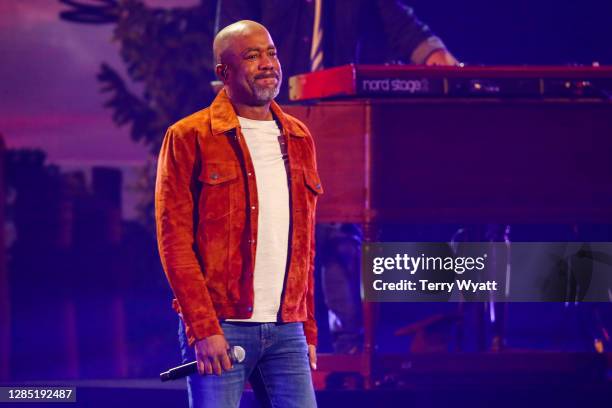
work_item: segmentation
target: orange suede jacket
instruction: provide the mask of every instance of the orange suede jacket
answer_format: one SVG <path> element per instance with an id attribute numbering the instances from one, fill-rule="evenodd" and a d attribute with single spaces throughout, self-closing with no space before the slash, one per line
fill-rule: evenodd
<path id="1" fill-rule="evenodd" d="M 253 280 L 258 222 L 258 199 L 254 169 L 236 114 L 225 91 L 221 90 L 210 106 L 177 122 L 167 130 L 158 159 L 155 199 L 158 245 L 163 268 L 175 296 L 173 306 L 183 319 L 190 344 L 211 335 L 223 333 L 218 320 L 229 318 L 249 318 L 252 314 L 254 297 Z M 287 144 L 289 166 L 290 208 L 290 231 L 288 261 L 279 317 L 282 322 L 303 321 L 308 344 L 316 344 L 317 332 L 314 316 L 314 240 L 315 210 L 318 195 L 323 192 L 317 169 L 314 142 L 304 123 L 284 113 L 274 101 L 270 108 L 282 131 L 282 136 Z"/>

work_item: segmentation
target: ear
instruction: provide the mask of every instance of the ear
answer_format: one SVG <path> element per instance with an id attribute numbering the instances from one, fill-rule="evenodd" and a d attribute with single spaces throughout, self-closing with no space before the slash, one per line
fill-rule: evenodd
<path id="1" fill-rule="evenodd" d="M 217 76 L 221 81 L 225 82 L 227 78 L 228 74 L 228 65 L 226 64 L 217 64 L 215 67 L 215 71 Z"/>

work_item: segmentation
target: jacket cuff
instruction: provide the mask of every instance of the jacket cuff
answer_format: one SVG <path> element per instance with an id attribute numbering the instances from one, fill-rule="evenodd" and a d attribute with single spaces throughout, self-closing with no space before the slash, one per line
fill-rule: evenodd
<path id="1" fill-rule="evenodd" d="M 304 323 L 304 332 L 306 339 L 307 344 L 317 346 L 318 342 L 317 335 L 317 331 L 316 322 L 313 320 L 309 320 L 305 322 Z"/>
<path id="2" fill-rule="evenodd" d="M 435 36 L 431 36 L 421 42 L 414 50 L 411 55 L 411 62 L 414 64 L 424 64 L 428 57 L 435 51 L 442 49 L 446 49 L 445 45 L 439 37 Z"/>
<path id="3" fill-rule="evenodd" d="M 222 335 L 224 334 L 219 323 L 217 319 L 204 320 L 193 323 L 185 324 L 186 328 L 186 335 L 190 346 L 193 346 L 195 342 L 203 339 L 210 336 L 215 335 Z"/>

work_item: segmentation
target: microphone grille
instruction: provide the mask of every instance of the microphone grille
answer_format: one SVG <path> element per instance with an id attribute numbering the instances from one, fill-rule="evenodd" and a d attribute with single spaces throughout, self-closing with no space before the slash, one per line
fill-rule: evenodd
<path id="1" fill-rule="evenodd" d="M 246 353 L 243 347 L 239 346 L 232 346 L 230 351 L 231 353 L 232 360 L 237 363 L 242 363 L 246 357 Z"/>

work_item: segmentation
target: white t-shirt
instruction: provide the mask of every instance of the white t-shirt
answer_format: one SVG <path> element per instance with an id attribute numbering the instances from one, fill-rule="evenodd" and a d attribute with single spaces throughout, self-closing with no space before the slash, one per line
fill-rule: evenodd
<path id="1" fill-rule="evenodd" d="M 227 319 L 233 321 L 266 322 L 275 322 L 279 311 L 287 264 L 290 214 L 287 169 L 288 161 L 285 143 L 275 121 L 261 121 L 238 117 L 245 140 L 254 166 L 258 198 L 258 228 L 256 240 L 256 254 L 254 272 L 254 300 L 252 317 L 248 319 Z"/>

